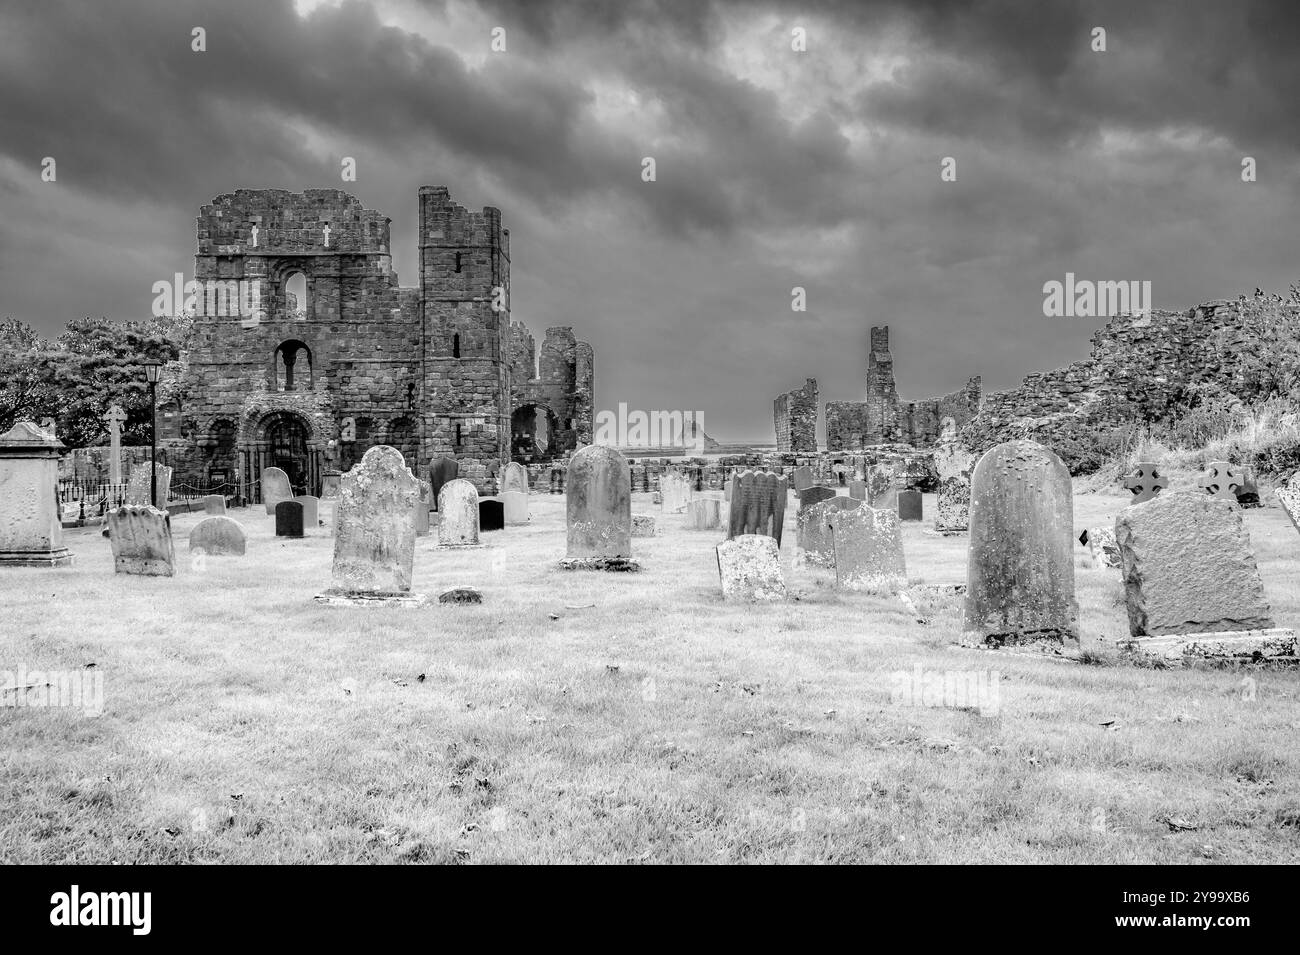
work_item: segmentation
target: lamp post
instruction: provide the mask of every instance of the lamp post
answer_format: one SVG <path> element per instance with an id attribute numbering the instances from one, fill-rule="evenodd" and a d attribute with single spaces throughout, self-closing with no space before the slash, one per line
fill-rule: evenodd
<path id="1" fill-rule="evenodd" d="M 156 388 L 162 363 L 155 360 L 147 360 L 142 362 L 149 387 L 151 404 L 151 455 L 150 459 L 151 471 L 151 505 L 157 508 L 156 431 Z"/>

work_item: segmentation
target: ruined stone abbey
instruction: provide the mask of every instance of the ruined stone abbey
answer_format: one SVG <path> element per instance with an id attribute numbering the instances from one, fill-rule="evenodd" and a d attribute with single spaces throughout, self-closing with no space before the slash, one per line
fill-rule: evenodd
<path id="1" fill-rule="evenodd" d="M 457 457 L 461 474 L 485 490 L 502 463 L 548 461 L 591 441 L 593 410 L 593 351 L 567 327 L 548 328 L 540 349 L 526 326 L 510 319 L 510 236 L 496 207 L 474 212 L 452 201 L 447 187 L 425 186 L 419 190 L 419 274 L 417 287 L 402 287 L 390 263 L 390 220 L 340 190 L 238 190 L 202 207 L 197 222 L 196 282 L 245 282 L 259 290 L 255 316 L 196 314 L 175 404 L 159 411 L 159 440 L 179 482 L 211 487 L 226 482 L 252 490 L 270 465 L 284 469 L 297 489 L 318 495 L 326 472 L 348 470 L 373 445 L 397 447 L 414 472 L 423 476 L 434 456 Z"/>
<path id="2" fill-rule="evenodd" d="M 826 403 L 826 449 L 830 451 L 855 451 L 869 447 L 890 444 L 906 444 L 918 448 L 931 447 L 944 431 L 962 427 L 979 413 L 982 401 L 981 377 L 972 377 L 963 389 L 940 397 L 908 402 L 899 399 L 889 344 L 889 326 L 871 327 L 864 396 L 863 401 L 835 401 Z M 778 452 L 800 453 L 817 451 L 817 381 L 809 378 L 803 388 L 779 396 L 773 403 Z"/>

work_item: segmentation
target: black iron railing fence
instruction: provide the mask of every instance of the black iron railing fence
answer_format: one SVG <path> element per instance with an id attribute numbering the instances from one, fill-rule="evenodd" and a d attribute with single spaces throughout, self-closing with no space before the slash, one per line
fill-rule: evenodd
<path id="1" fill-rule="evenodd" d="M 59 502 L 66 510 L 68 505 L 78 505 L 78 519 L 103 516 L 108 509 L 120 507 L 127 502 L 128 483 L 114 484 L 94 481 L 60 480 L 57 489 Z M 236 496 L 238 487 L 233 483 L 227 482 L 222 484 L 203 487 L 187 484 L 173 484 L 169 490 L 169 502 L 197 500 L 209 495 Z"/>

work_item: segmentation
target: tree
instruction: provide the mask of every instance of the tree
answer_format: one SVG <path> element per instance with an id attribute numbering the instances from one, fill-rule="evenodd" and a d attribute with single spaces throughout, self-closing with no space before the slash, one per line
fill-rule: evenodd
<path id="1" fill-rule="evenodd" d="M 59 418 L 65 408 L 65 396 L 52 377 L 54 347 L 39 337 L 33 328 L 20 321 L 8 319 L 0 323 L 0 433 L 6 432 L 19 420 L 39 421 L 47 417 Z"/>

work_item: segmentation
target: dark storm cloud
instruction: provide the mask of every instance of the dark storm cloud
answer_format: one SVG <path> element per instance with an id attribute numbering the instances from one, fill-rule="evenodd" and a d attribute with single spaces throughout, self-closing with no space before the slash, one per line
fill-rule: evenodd
<path id="1" fill-rule="evenodd" d="M 0 11 L 0 311 L 52 331 L 74 314 L 139 317 L 151 281 L 189 266 L 197 206 L 236 187 L 343 187 L 394 218 L 394 260 L 412 282 L 411 201 L 418 183 L 448 183 L 459 202 L 500 206 L 512 231 L 516 309 L 538 334 L 549 324 L 572 324 L 598 347 L 598 403 L 658 407 L 671 396 L 698 402 L 725 436 L 770 439 L 770 397 L 817 375 L 824 400 L 859 396 L 866 324 L 892 323 L 902 392 L 909 398 L 951 390 L 979 372 L 995 387 L 1082 355 L 1089 327 L 1046 324 L 1040 313 L 1042 281 L 1089 268 L 1154 278 L 1159 307 L 1285 283 L 1297 180 L 1300 5 L 1287 3 L 868 0 L 657 0 L 481 0 L 460 32 L 437 27 L 463 5 L 415 0 L 327 3 L 300 17 L 289 0 L 119 0 L 97 3 L 10 1 Z M 1256 155 L 1266 176 L 1244 193 L 1238 178 L 1240 156 Z M 486 55 L 492 24 L 508 29 L 509 55 Z M 58 188 L 37 186 L 42 156 L 58 158 Z M 795 59 L 788 46 L 791 26 L 807 26 L 810 51 Z M 948 154 L 959 160 L 959 182 L 940 184 L 937 163 Z M 789 312 L 790 286 L 808 287 L 810 312 Z M 339 159 L 358 157 L 361 182 L 340 181 Z M 1107 28 L 1108 53 L 1089 50 L 1091 27 Z M 207 29 L 208 53 L 190 52 L 190 29 Z M 657 159 L 657 182 L 640 181 L 642 157 Z"/>

